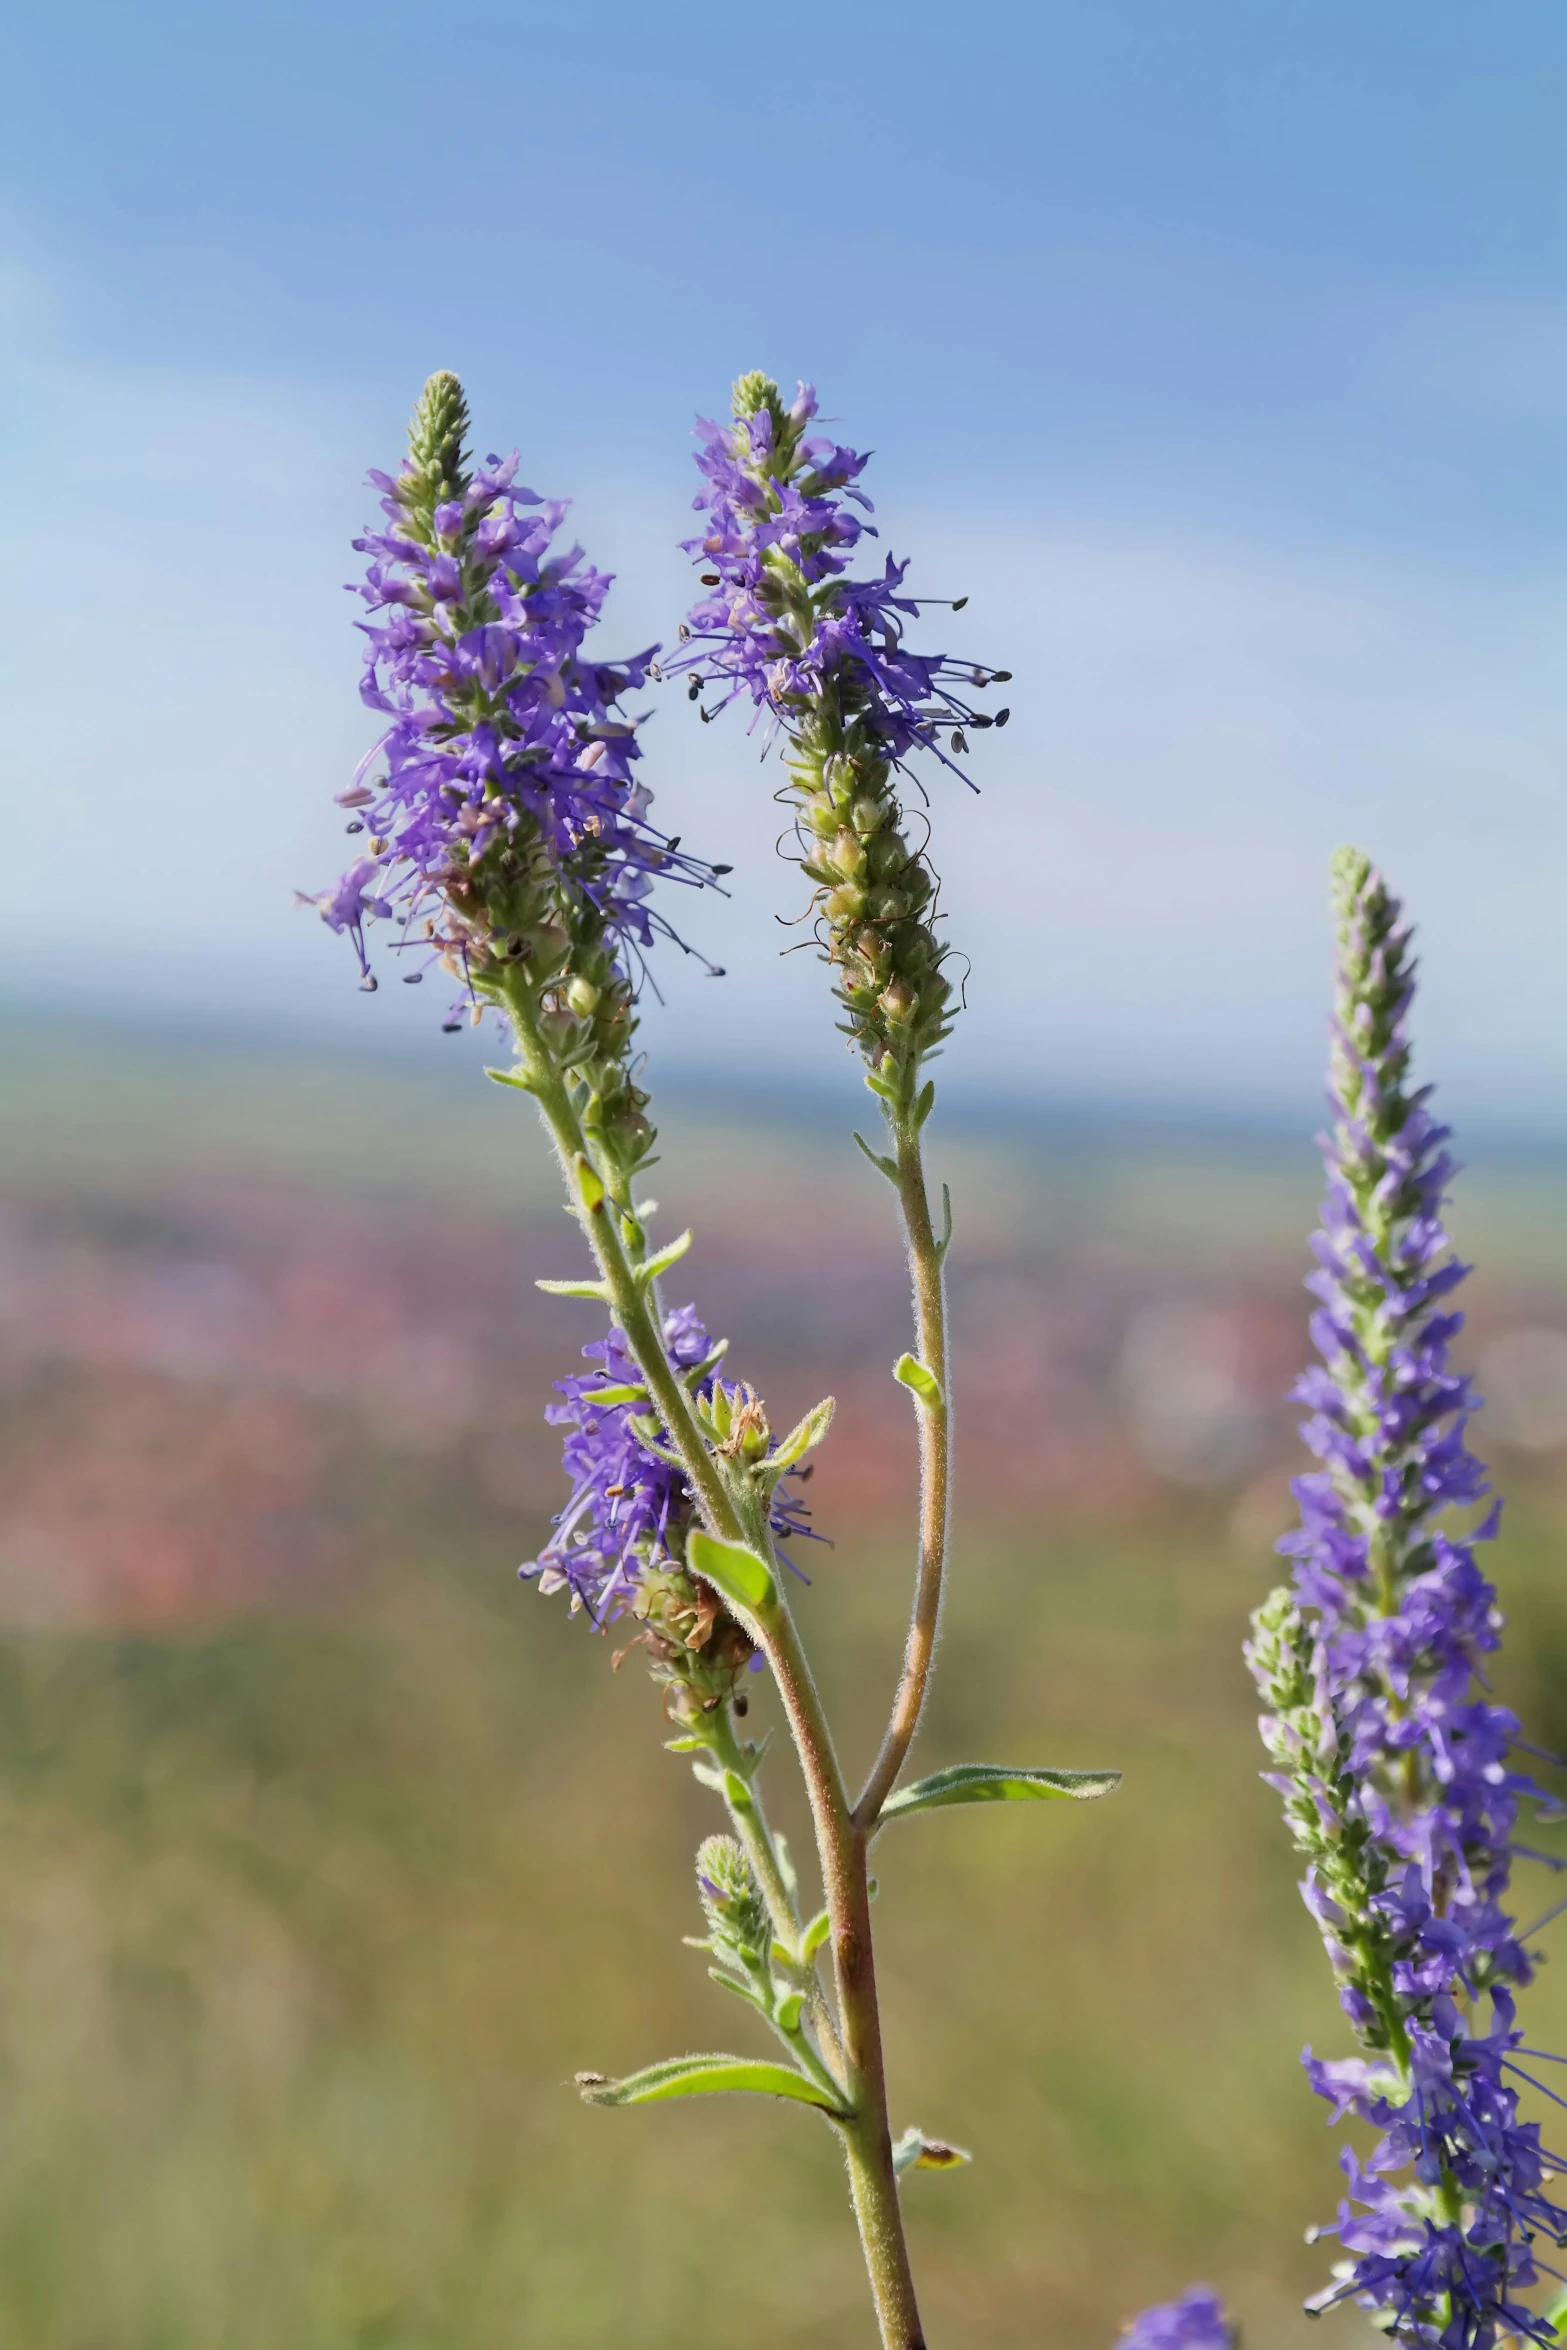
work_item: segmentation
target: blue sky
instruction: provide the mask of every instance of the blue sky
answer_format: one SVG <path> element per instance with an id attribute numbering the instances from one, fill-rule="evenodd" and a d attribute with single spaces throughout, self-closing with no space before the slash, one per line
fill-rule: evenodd
<path id="1" fill-rule="evenodd" d="M 1567 14 L 1551 3 L 1237 0 L 946 8 L 865 0 L 806 14 L 706 6 L 358 5 L 109 8 L 95 3 L 13 25 L 0 119 L 0 399 L 14 551 L 4 584 L 13 883 L 0 978 L 10 998 L 100 1002 L 437 1047 L 427 990 L 359 998 L 341 952 L 288 893 L 327 880 L 345 846 L 329 796 L 368 740 L 348 598 L 365 465 L 394 462 L 410 400 L 434 365 L 465 375 L 484 446 L 520 446 L 534 486 L 572 497 L 583 540 L 620 578 L 607 634 L 622 645 L 671 634 L 684 602 L 689 423 L 748 365 L 814 377 L 847 439 L 871 447 L 879 521 L 927 590 L 972 597 L 953 640 L 1013 668 L 1014 724 L 976 756 L 981 797 L 932 786 L 953 936 L 972 956 L 971 1007 L 952 1077 L 1048 1094 L 1275 1108 L 1310 1100 L 1321 1050 L 1325 855 L 1344 836 L 1369 845 L 1412 899 L 1427 949 L 1423 1060 L 1468 1115 L 1567 1125 Z M 774 952 L 799 884 L 771 855 L 778 817 L 740 731 L 707 732 L 669 695 L 647 740 L 661 809 L 739 869 L 732 903 L 687 913 L 730 977 L 676 970 L 646 1033 L 661 1063 L 717 1072 L 779 1055 L 794 1084 L 835 1065 L 819 970 Z"/>

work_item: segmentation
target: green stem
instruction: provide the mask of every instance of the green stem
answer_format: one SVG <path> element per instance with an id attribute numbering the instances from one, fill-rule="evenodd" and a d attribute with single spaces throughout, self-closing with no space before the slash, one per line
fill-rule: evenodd
<path id="1" fill-rule="evenodd" d="M 918 1358 L 936 1381 L 937 1399 L 916 1401 L 921 1465 L 921 1499 L 918 1575 L 901 1676 L 881 1748 L 855 1808 L 855 1823 L 864 1830 L 873 1829 L 915 1737 L 926 1696 L 937 1640 L 950 1522 L 951 1414 L 944 1277 L 945 1244 L 935 1237 L 923 1164 L 920 1129 L 911 1111 L 904 1109 L 895 1122 L 897 1185 L 911 1272 Z"/>
<path id="2" fill-rule="evenodd" d="M 868 1836 L 856 1823 L 817 1691 L 784 1598 L 760 1627 L 798 1750 L 811 1806 L 829 1919 L 849 2112 L 842 2124 L 852 2199 L 885 2350 L 926 2350 L 908 2254 L 892 2150 L 875 1971 L 867 1860 Z"/>
<path id="3" fill-rule="evenodd" d="M 885 2350 L 925 2350 L 904 2234 L 892 2151 L 875 1979 L 865 1832 L 856 1824 L 818 1694 L 781 1586 L 776 1603 L 754 1627 L 779 1689 L 810 1799 L 831 1932 L 843 2067 L 850 2105 L 842 2122 L 852 2195 Z M 556 1142 L 570 1201 L 602 1275 L 609 1302 L 710 1531 L 772 1555 L 765 1501 L 753 1494 L 742 1512 L 700 1430 L 690 1396 L 669 1366 L 657 1317 L 628 1252 L 615 1206 L 597 1182 L 583 1183 L 592 1163 L 568 1084 L 543 1041 L 531 992 L 520 983 L 505 992 L 524 1075 Z"/>

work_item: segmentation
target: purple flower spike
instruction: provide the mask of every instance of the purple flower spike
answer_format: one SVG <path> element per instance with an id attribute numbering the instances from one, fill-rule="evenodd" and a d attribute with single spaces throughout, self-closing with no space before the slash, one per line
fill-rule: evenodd
<path id="1" fill-rule="evenodd" d="M 1503 1628 L 1494 1590 L 1475 1562 L 1475 1545 L 1495 1532 L 1496 1511 L 1467 1536 L 1447 1528 L 1445 1514 L 1486 1494 L 1485 1474 L 1464 1440 L 1475 1397 L 1448 1357 L 1463 1318 L 1442 1305 L 1464 1276 L 1442 1224 L 1449 1136 L 1408 1081 L 1413 965 L 1401 909 L 1364 856 L 1341 850 L 1333 865 L 1339 949 L 1326 1202 L 1316 1248 L 1314 1338 L 1323 1362 L 1300 1382 L 1305 1440 L 1323 1466 L 1295 1482 L 1303 1526 L 1279 1546 L 1296 1560 L 1294 1578 L 1257 1612 L 1248 1659 L 1268 1707 L 1260 1727 L 1306 1871 L 1302 1892 L 1323 1933 L 1345 2014 L 1366 2054 L 1355 2060 L 1303 2060 L 1318 2095 L 1382 2133 L 1368 2162 L 1343 2152 L 1348 2193 L 1332 2227 L 1347 2255 L 1314 2310 L 1353 2297 L 1393 2339 L 1435 2350 L 1489 2350 L 1502 2335 L 1554 2344 L 1558 2333 L 1520 2298 L 1539 2279 L 1533 2244 L 1567 2233 L 1567 2214 L 1548 2196 L 1539 2125 L 1518 2120 L 1521 2045 L 1513 1994 L 1530 1980 L 1533 1964 L 1506 1904 L 1519 1801 L 1540 1791 L 1508 1762 L 1520 1734 L 1514 1715 L 1486 1698 L 1480 1667 Z"/>
<path id="2" fill-rule="evenodd" d="M 684 546 L 704 567 L 704 582 L 714 591 L 688 615 L 688 648 L 670 668 L 699 672 L 721 690 L 708 716 L 740 694 L 779 717 L 814 700 L 827 682 L 848 674 L 887 755 L 896 762 L 923 748 L 953 767 L 946 735 L 1006 723 L 1009 711 L 978 712 L 969 691 L 1006 676 L 940 655 L 916 655 L 904 642 L 906 625 L 919 617 L 921 602 L 903 592 L 908 565 L 889 556 L 868 578 L 850 578 L 847 569 L 862 538 L 875 538 L 871 501 L 857 485 L 868 458 L 823 436 L 806 436 L 818 406 L 815 387 L 801 383 L 786 410 L 771 379 L 753 373 L 735 385 L 735 424 L 699 420 L 697 464 L 705 483 L 694 504 L 706 517 L 704 529 Z"/>
<path id="3" fill-rule="evenodd" d="M 601 616 L 610 579 L 554 545 L 566 508 L 516 484 L 516 454 L 469 469 L 466 402 L 455 376 L 432 376 L 410 426 L 410 454 L 396 478 L 373 472 L 389 525 L 353 542 L 371 560 L 359 594 L 370 609 L 362 698 L 387 724 L 340 803 L 354 813 L 349 830 L 368 834 L 367 847 L 337 886 L 311 899 L 331 928 L 350 935 L 368 980 L 364 922 L 375 916 L 398 922 L 397 949 L 444 967 L 474 1015 L 508 969 L 602 994 L 611 974 L 634 968 L 666 924 L 647 902 L 656 877 L 710 883 L 713 869 L 682 853 L 648 821 L 649 793 L 635 778 L 640 720 L 623 714 L 621 696 L 644 685 L 655 648 L 619 663 L 587 658 L 583 642 Z"/>
<path id="4" fill-rule="evenodd" d="M 928 751 L 950 768 L 968 750 L 968 730 L 1004 725 L 1010 712 L 980 713 L 971 692 L 1003 683 L 1010 673 L 910 651 L 904 633 L 922 605 L 903 591 L 907 566 L 889 559 L 869 578 L 848 574 L 871 505 L 857 485 L 866 457 L 806 431 L 817 410 L 814 388 L 802 384 L 787 408 L 771 379 L 752 373 L 734 385 L 732 425 L 700 423 L 703 532 L 686 543 L 711 594 L 691 611 L 672 671 L 686 672 L 705 721 L 735 700 L 748 701 L 783 734 L 788 798 L 796 808 L 801 866 L 813 886 L 817 936 L 833 972 L 845 1027 L 868 1063 L 867 1081 L 895 1117 L 913 1111 L 920 1070 L 949 1032 L 956 1003 L 934 921 L 937 881 L 918 831 L 908 838 L 896 780 L 910 754 Z"/>
<path id="5" fill-rule="evenodd" d="M 1192 2286 L 1177 2300 L 1145 2309 L 1127 2325 L 1119 2339 L 1118 2350 L 1233 2350 L 1236 2337 L 1217 2295 L 1209 2286 Z"/>

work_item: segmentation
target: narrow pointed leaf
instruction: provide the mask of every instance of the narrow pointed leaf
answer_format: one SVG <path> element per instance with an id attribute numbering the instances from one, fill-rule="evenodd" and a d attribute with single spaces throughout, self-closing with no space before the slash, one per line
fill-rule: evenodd
<path id="1" fill-rule="evenodd" d="M 1054 1800 L 1090 1800 L 1106 1795 L 1121 1783 L 1119 1771 L 1075 1771 L 1027 1768 L 975 1763 L 950 1766 L 895 1792 L 884 1805 L 880 1817 L 882 1822 L 921 1810 L 976 1803 Z"/>
<path id="2" fill-rule="evenodd" d="M 890 1182 L 896 1185 L 898 1178 L 897 1165 L 891 1157 L 876 1152 L 866 1140 L 856 1131 L 852 1138 L 869 1162 Z"/>
<path id="3" fill-rule="evenodd" d="M 829 1396 L 806 1414 L 780 1443 L 764 1465 L 770 1471 L 786 1470 L 824 1439 L 835 1411 L 835 1399 Z"/>
<path id="4" fill-rule="evenodd" d="M 534 1094 L 536 1089 L 531 1079 L 521 1071 L 486 1068 L 485 1075 L 492 1081 L 502 1086 Z"/>
<path id="5" fill-rule="evenodd" d="M 835 2103 L 822 2087 L 782 2064 L 722 2054 L 704 2054 L 669 2059 L 618 2081 L 591 2074 L 577 2076 L 577 2085 L 586 2103 L 619 2107 L 705 2094 L 748 2093 L 791 2099 L 835 2113 Z"/>
<path id="6" fill-rule="evenodd" d="M 683 1257 L 692 1245 L 693 1234 L 689 1229 L 636 1269 L 636 1278 L 641 1287 L 649 1286 Z"/>
<path id="7" fill-rule="evenodd" d="M 565 1297 L 585 1298 L 607 1303 L 608 1293 L 603 1282 L 587 1280 L 558 1280 L 537 1278 L 534 1285 L 543 1293 Z"/>
<path id="8" fill-rule="evenodd" d="M 699 1528 L 692 1531 L 687 1540 L 687 1563 L 693 1572 L 716 1587 L 720 1593 L 754 1615 L 767 1611 L 776 1603 L 776 1588 L 770 1569 L 758 1554 L 744 1545 L 719 1539 Z"/>

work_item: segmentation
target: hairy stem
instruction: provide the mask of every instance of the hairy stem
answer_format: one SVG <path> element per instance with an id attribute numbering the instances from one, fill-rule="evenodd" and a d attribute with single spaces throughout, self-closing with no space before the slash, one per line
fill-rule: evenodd
<path id="1" fill-rule="evenodd" d="M 925 2350 L 902 2221 L 889 2124 L 871 1929 L 866 1834 L 856 1824 L 818 1693 L 781 1585 L 776 1602 L 754 1628 L 779 1689 L 809 1796 L 830 1924 L 839 2021 L 835 2034 L 850 2105 L 839 2126 L 845 2143 L 850 2188 L 885 2350 Z M 608 1298 L 710 1532 L 772 1555 L 765 1502 L 732 1494 L 699 1426 L 690 1396 L 669 1365 L 656 1310 L 638 1276 L 614 1202 L 583 1176 L 593 1166 L 568 1083 L 547 1049 L 529 992 L 522 985 L 505 994 L 525 1078 L 556 1143 L 571 1203 L 602 1276 Z"/>
<path id="2" fill-rule="evenodd" d="M 854 1810 L 855 1823 L 866 1832 L 873 1829 L 914 1739 L 926 1698 L 937 1639 L 949 1532 L 951 1420 L 944 1270 L 945 1243 L 935 1237 L 924 1170 L 919 1125 L 906 1109 L 895 1123 L 897 1185 L 911 1273 L 918 1358 L 936 1381 L 936 1397 L 916 1400 L 921 1468 L 921 1502 L 918 1574 L 901 1676 L 881 1748 Z"/>
<path id="3" fill-rule="evenodd" d="M 761 1628 L 800 1759 L 811 1807 L 829 1917 L 846 2081 L 851 2110 L 842 2127 L 855 2212 L 885 2350 L 926 2350 L 907 2249 L 892 2151 L 871 1926 L 866 1833 L 856 1824 L 816 1687 L 785 1600 Z"/>

